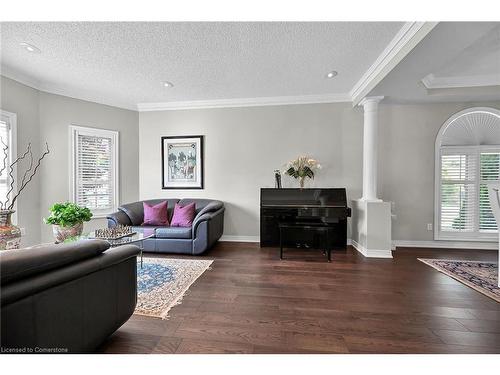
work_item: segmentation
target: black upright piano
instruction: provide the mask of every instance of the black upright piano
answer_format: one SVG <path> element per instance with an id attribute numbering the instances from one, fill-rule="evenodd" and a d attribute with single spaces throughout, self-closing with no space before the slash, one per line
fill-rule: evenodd
<path id="1" fill-rule="evenodd" d="M 308 189 L 290 188 L 262 188 L 260 202 L 260 247 L 267 247 L 279 246 L 280 241 L 279 224 L 284 223 L 304 224 L 319 223 L 331 226 L 331 234 L 328 238 L 328 244 L 322 243 L 324 239 L 313 232 L 297 230 L 296 233 L 291 233 L 289 237 L 294 245 L 300 246 L 320 248 L 326 245 L 332 248 L 346 248 L 347 242 L 347 218 L 351 216 L 351 210 L 347 205 L 346 188 L 312 188 Z"/>

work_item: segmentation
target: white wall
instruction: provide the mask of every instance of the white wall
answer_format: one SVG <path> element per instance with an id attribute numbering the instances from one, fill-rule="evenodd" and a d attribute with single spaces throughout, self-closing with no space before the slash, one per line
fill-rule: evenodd
<path id="1" fill-rule="evenodd" d="M 359 198 L 361 194 L 362 162 L 361 146 L 362 140 L 362 111 L 346 103 L 338 104 L 323 104 L 172 111 L 139 113 L 140 151 L 140 199 L 170 197 L 205 197 L 223 200 L 226 205 L 225 228 L 224 234 L 228 236 L 259 236 L 259 201 L 260 187 L 274 187 L 274 169 L 282 168 L 287 161 L 304 153 L 318 159 L 324 167 L 308 187 L 346 187 L 349 199 Z M 161 136 L 171 135 L 205 135 L 205 190 L 161 190 Z M 283 186 L 298 186 L 298 182 L 285 178 Z"/>

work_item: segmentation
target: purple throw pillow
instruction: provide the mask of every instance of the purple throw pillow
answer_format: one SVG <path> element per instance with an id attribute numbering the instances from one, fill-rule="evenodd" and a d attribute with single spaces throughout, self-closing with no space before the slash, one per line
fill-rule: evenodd
<path id="1" fill-rule="evenodd" d="M 195 216 L 195 202 L 194 202 L 182 207 L 178 204 L 175 204 L 173 216 L 171 222 L 171 226 L 184 227 L 188 227 L 192 226 L 193 220 Z"/>
<path id="2" fill-rule="evenodd" d="M 144 214 L 144 221 L 142 225 L 150 225 L 169 226 L 167 209 L 168 203 L 166 200 L 156 205 L 152 206 L 145 202 L 143 202 Z"/>

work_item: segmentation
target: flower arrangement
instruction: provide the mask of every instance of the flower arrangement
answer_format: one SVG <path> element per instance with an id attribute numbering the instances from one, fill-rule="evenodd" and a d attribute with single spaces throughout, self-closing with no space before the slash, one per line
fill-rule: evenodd
<path id="1" fill-rule="evenodd" d="M 284 173 L 294 178 L 299 179 L 300 188 L 302 189 L 304 187 L 305 177 L 309 178 L 314 179 L 315 171 L 322 168 L 317 160 L 313 159 L 308 156 L 302 155 L 296 159 L 291 161 L 286 165 Z"/>

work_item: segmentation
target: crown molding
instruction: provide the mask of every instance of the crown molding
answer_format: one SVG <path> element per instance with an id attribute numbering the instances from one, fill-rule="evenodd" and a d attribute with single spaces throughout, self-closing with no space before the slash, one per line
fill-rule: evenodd
<path id="1" fill-rule="evenodd" d="M 225 108 L 238 107 L 271 106 L 305 104 L 338 103 L 351 101 L 349 94 L 326 94 L 312 95 L 290 96 L 262 97 L 229 99 L 203 100 L 167 102 L 151 103 L 137 103 L 137 109 L 139 112 L 172 110 L 191 109 Z"/>
<path id="2" fill-rule="evenodd" d="M 437 22 L 406 22 L 396 35 L 361 78 L 353 87 L 349 93 L 354 106 L 358 105 L 360 100 L 370 92 L 405 56 L 409 54 L 412 49 L 439 23 Z"/>
<path id="3" fill-rule="evenodd" d="M 438 77 L 431 73 L 422 79 L 422 82 L 427 89 L 437 89 L 460 88 L 483 87 L 496 86 L 500 86 L 500 75 L 496 74 L 488 75 L 464 76 L 460 76 Z"/>

